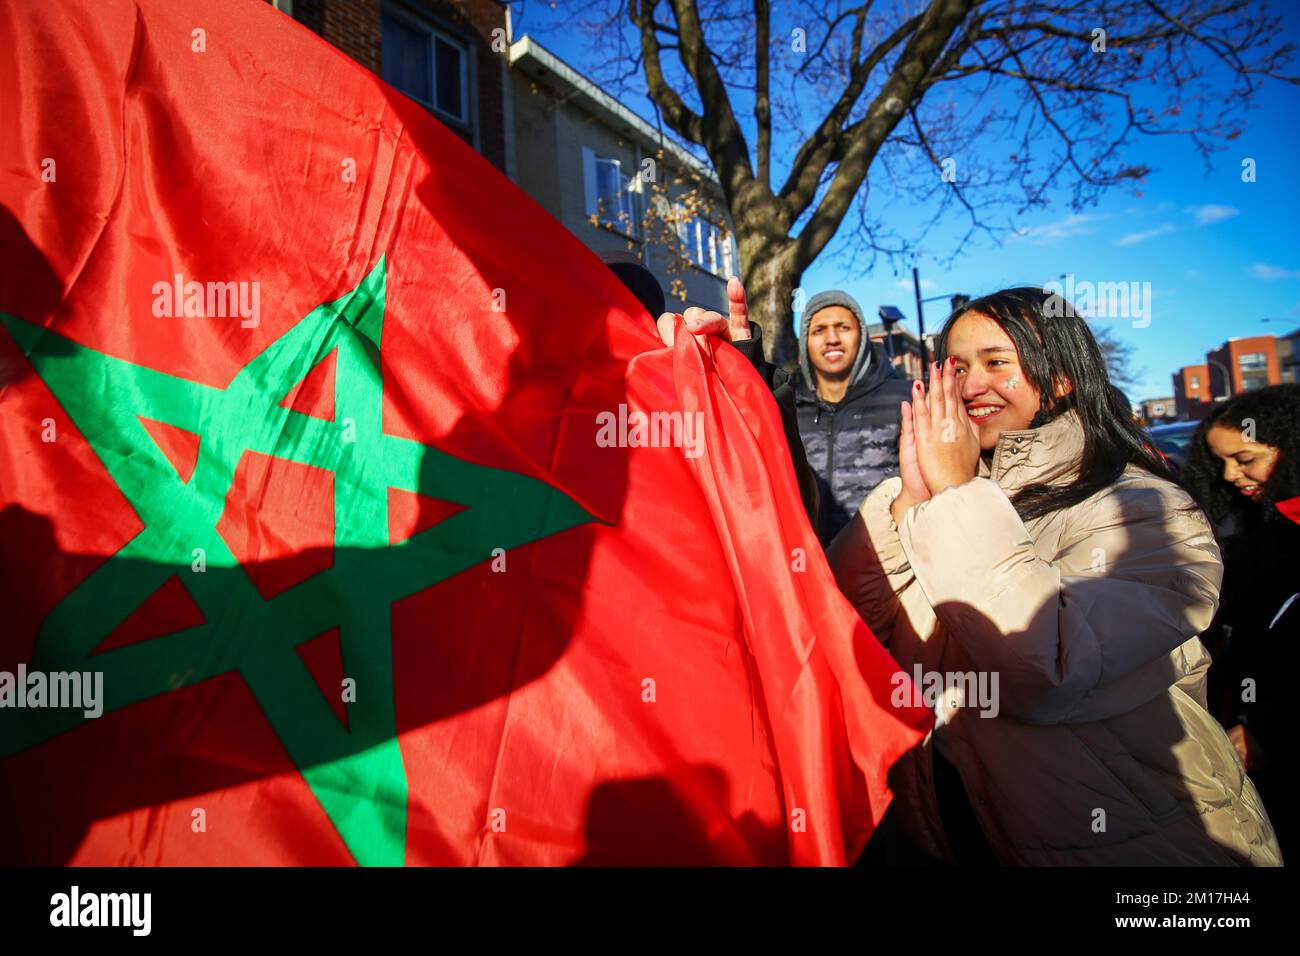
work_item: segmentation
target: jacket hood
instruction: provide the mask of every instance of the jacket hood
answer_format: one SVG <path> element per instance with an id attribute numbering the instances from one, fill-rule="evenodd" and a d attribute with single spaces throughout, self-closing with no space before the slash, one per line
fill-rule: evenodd
<path id="1" fill-rule="evenodd" d="M 907 380 L 893 365 L 880 343 L 870 342 L 870 346 L 860 358 L 862 365 L 854 381 L 846 391 L 844 397 L 839 404 L 844 405 L 860 397 L 874 392 L 887 381 L 902 382 L 902 393 L 899 398 L 907 398 Z M 801 374 L 794 380 L 797 384 L 795 391 L 796 403 L 800 405 L 827 404 L 808 383 L 808 378 Z"/>
<path id="2" fill-rule="evenodd" d="M 859 303 L 849 294 L 841 290 L 829 290 L 815 294 L 809 301 L 804 311 L 805 318 L 799 333 L 799 365 L 803 383 L 812 394 L 817 394 L 816 381 L 808 357 L 808 332 L 812 317 L 820 310 L 830 306 L 841 306 L 850 310 L 858 321 L 860 336 L 858 351 L 851 369 L 849 387 L 853 388 L 865 375 L 872 364 L 871 357 L 872 349 L 866 321 Z"/>

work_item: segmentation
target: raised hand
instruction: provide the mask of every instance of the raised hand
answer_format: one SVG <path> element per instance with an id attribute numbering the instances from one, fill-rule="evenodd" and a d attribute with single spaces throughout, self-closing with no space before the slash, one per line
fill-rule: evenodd
<path id="1" fill-rule="evenodd" d="M 688 330 L 702 340 L 709 335 L 719 336 L 730 342 L 750 339 L 746 297 L 741 281 L 733 276 L 727 281 L 728 313 L 726 317 L 717 312 L 696 307 L 690 307 L 682 314 L 667 312 L 658 318 L 657 325 L 661 341 L 667 346 L 673 346 L 675 339 L 676 322 L 680 318 Z"/>
<path id="2" fill-rule="evenodd" d="M 930 492 L 921 472 L 917 455 L 912 406 L 906 401 L 902 401 L 900 407 L 899 465 L 902 482 L 902 491 L 894 501 L 891 511 L 897 524 L 901 523 L 902 517 L 906 510 L 916 504 L 929 499 Z"/>
<path id="3" fill-rule="evenodd" d="M 950 359 L 941 367 L 935 362 L 931 367 L 931 387 L 928 394 L 920 381 L 914 384 L 913 420 L 918 466 L 930 495 L 935 495 L 949 487 L 967 482 L 975 476 L 980 453 L 978 430 L 967 414 L 959 393 L 955 363 Z"/>

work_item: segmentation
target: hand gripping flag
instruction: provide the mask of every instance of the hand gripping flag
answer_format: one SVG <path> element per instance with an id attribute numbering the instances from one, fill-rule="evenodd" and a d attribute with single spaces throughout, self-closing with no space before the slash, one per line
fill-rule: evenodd
<path id="1" fill-rule="evenodd" d="M 929 713 L 889 704 L 897 668 L 839 594 L 803 515 L 773 400 L 736 350 L 683 335 L 666 350 L 635 302 L 588 250 L 425 111 L 262 2 L 230 0 L 194 5 L 148 0 L 72 0 L 55 4 L 0 3 L 0 252 L 0 852 L 8 862 L 95 864 L 299 864 L 846 863 L 861 849 L 887 803 L 886 769 L 926 731 Z"/>

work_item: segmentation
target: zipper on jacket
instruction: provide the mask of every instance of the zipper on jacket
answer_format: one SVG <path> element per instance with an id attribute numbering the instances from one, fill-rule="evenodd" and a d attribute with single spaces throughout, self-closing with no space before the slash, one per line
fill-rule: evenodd
<path id="1" fill-rule="evenodd" d="M 835 501 L 835 490 L 834 486 L 835 464 L 836 411 L 838 406 L 829 406 L 830 428 L 828 439 L 828 448 L 826 472 L 827 476 L 827 485 L 832 501 Z"/>

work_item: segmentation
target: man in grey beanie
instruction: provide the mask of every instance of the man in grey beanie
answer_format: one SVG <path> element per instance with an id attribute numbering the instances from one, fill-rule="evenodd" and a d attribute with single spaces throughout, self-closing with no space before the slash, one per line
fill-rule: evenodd
<path id="1" fill-rule="evenodd" d="M 834 290 L 815 294 L 807 304 L 799 337 L 799 374 L 795 396 L 798 425 L 809 463 L 816 476 L 820 500 L 819 539 L 826 545 L 852 517 L 868 493 L 880 482 L 898 472 L 899 405 L 909 398 L 910 383 L 894 369 L 885 353 L 869 339 L 867 324 L 858 302 L 844 291 Z"/>

